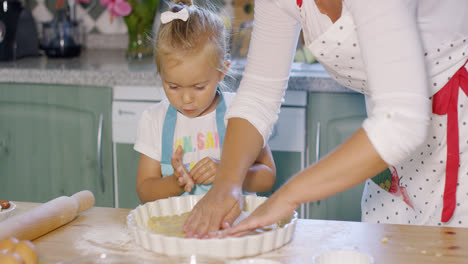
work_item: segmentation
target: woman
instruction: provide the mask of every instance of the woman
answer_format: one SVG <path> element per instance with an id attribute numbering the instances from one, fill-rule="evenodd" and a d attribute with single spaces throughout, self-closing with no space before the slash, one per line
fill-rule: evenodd
<path id="1" fill-rule="evenodd" d="M 463 203 L 468 197 L 468 76 L 465 66 L 468 56 L 468 19 L 464 15 L 468 10 L 468 0 L 396 0 L 392 1 L 338 0 L 320 1 L 256 0 L 254 28 L 245 72 L 236 98 L 227 113 L 228 123 L 221 162 L 213 188 L 194 208 L 184 227 L 188 236 L 203 236 L 220 228 L 228 228 L 242 207 L 241 186 L 246 170 L 267 140 L 277 116 L 286 86 L 299 32 L 302 26 L 306 44 L 313 54 L 336 81 L 366 95 L 368 117 L 357 132 L 327 157 L 299 173 L 275 193 L 245 221 L 227 232 L 231 235 L 275 222 L 290 213 L 302 203 L 322 199 L 366 181 L 362 202 L 362 219 L 369 222 L 461 226 L 468 226 L 468 203 Z M 370 179 L 388 166 L 392 171 L 392 187 L 388 192 Z"/>

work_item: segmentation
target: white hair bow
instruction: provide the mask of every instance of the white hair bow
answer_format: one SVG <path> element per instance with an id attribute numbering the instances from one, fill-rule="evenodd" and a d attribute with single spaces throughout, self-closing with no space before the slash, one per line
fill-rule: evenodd
<path id="1" fill-rule="evenodd" d="M 187 21 L 189 14 L 187 8 L 183 8 L 177 12 L 167 11 L 162 13 L 161 16 L 161 23 L 164 24 L 168 23 L 176 19 L 181 19 L 179 20 Z"/>

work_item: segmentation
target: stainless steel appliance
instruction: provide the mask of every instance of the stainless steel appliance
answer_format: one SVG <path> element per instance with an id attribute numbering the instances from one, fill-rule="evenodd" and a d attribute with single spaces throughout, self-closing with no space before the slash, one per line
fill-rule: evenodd
<path id="1" fill-rule="evenodd" d="M 37 31 L 35 22 L 30 10 L 23 7 L 21 3 L 17 0 L 0 0 L 0 61 L 13 60 L 27 56 L 35 56 L 39 55 L 39 44 Z"/>
<path id="2" fill-rule="evenodd" d="M 80 21 L 72 20 L 67 12 L 63 8 L 56 11 L 56 15 L 52 21 L 42 23 L 42 34 L 41 49 L 43 49 L 48 57 L 74 57 L 80 55 L 81 51 L 84 33 Z"/>

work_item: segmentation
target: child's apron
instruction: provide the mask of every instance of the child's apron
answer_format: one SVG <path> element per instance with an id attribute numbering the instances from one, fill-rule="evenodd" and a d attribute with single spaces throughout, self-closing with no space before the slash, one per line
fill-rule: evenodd
<path id="1" fill-rule="evenodd" d="M 169 105 L 165 118 L 163 126 L 162 141 L 161 168 L 162 176 L 166 177 L 174 173 L 174 170 L 171 163 L 171 157 L 174 152 L 173 148 L 174 144 L 174 135 L 177 118 L 178 111 L 171 105 Z M 224 118 L 226 110 L 226 105 L 223 96 L 222 92 L 218 90 L 218 94 L 220 95 L 218 103 L 216 107 L 216 121 L 220 147 L 222 149 L 224 138 L 226 127 L 225 129 Z M 195 184 L 194 188 L 189 192 L 184 192 L 179 195 L 205 194 L 210 189 L 212 184 Z"/>

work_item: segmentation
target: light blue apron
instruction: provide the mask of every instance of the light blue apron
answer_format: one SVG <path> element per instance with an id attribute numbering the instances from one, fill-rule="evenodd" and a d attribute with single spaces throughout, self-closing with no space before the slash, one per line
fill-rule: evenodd
<path id="1" fill-rule="evenodd" d="M 164 178 L 174 173 L 173 168 L 171 164 L 171 159 L 173 152 L 174 138 L 174 134 L 177 117 L 177 110 L 171 105 L 169 105 L 165 118 L 163 126 L 162 141 L 162 148 L 161 167 L 161 171 Z M 220 96 L 216 109 L 216 120 L 219 140 L 220 148 L 222 149 L 224 138 L 226 127 L 225 129 L 224 118 L 226 110 L 226 105 L 224 100 L 223 95 L 218 88 L 218 93 Z M 179 195 L 183 195 L 204 194 L 210 189 L 212 184 L 195 184 L 194 188 L 189 192 L 184 192 Z"/>

